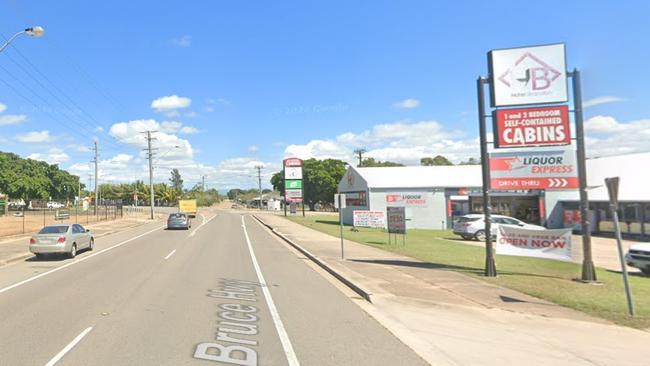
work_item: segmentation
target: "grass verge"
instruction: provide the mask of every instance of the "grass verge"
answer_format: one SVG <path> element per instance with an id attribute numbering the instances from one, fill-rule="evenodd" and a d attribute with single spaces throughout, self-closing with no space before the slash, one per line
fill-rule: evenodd
<path id="1" fill-rule="evenodd" d="M 408 230 L 406 246 L 392 244 L 388 245 L 388 233 L 379 229 L 360 228 L 356 231 L 351 231 L 347 226 L 343 231 L 346 239 L 439 265 L 441 269 L 450 270 L 463 273 L 491 283 L 515 290 L 624 325 L 642 329 L 650 328 L 650 278 L 637 275 L 629 276 L 637 315 L 633 318 L 628 315 L 627 307 L 621 274 L 600 268 L 596 269 L 600 284 L 583 284 L 573 280 L 580 277 L 581 268 L 579 264 L 535 258 L 504 256 L 497 256 L 498 278 L 487 278 L 483 276 L 485 248 L 464 244 L 460 240 L 456 243 L 449 241 L 459 239 L 447 230 Z M 288 217 L 293 221 L 325 233 L 335 236 L 339 235 L 338 217 L 313 215 L 305 217 L 298 216 Z"/>

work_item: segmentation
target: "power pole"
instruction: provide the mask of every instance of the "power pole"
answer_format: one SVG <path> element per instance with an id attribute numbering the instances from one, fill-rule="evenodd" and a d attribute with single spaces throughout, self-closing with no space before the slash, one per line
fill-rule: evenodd
<path id="1" fill-rule="evenodd" d="M 81 204 L 81 175 L 79 176 L 78 185 L 78 195 L 77 206 L 78 208 Z"/>
<path id="2" fill-rule="evenodd" d="M 205 192 L 205 180 L 206 176 L 204 175 L 202 175 L 202 191 Z"/>
<path id="3" fill-rule="evenodd" d="M 97 215 L 97 207 L 99 203 L 99 189 L 98 180 L 99 182 L 98 169 L 99 154 L 98 145 L 98 141 L 94 141 L 94 154 L 95 174 L 94 173 L 95 181 L 95 197 L 94 214 Z"/>
<path id="4" fill-rule="evenodd" d="M 151 133 L 156 131 L 146 131 L 146 137 L 148 146 L 146 150 L 147 150 L 147 154 L 149 162 L 149 169 L 150 191 L 150 217 L 153 221 L 154 217 L 154 207 L 155 203 L 154 198 L 153 173 L 153 155 L 151 142 L 156 139 L 151 137 Z"/>
<path id="5" fill-rule="evenodd" d="M 362 162 L 362 157 L 365 152 L 367 152 L 368 151 L 364 148 L 361 148 L 354 150 L 354 153 L 358 155 L 358 157 L 359 161 L 358 166 L 361 166 Z"/>
<path id="6" fill-rule="evenodd" d="M 257 169 L 258 173 L 258 180 L 259 198 L 259 207 L 261 211 L 262 209 L 262 197 L 261 178 L 261 172 L 262 166 L 259 165 L 255 167 Z"/>

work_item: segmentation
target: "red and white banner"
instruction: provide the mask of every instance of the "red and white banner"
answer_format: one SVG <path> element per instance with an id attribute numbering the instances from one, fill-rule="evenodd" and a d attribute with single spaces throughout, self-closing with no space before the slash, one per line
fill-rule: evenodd
<path id="1" fill-rule="evenodd" d="M 546 189 L 554 190 L 577 189 L 579 184 L 575 159 L 575 152 L 571 150 L 562 150 L 558 151 L 541 151 L 517 153 L 491 153 L 489 162 L 491 183 L 491 190 L 513 190 Z"/>
<path id="2" fill-rule="evenodd" d="M 495 148 L 514 147 L 549 146 L 556 145 L 569 145 L 571 142 L 568 106 L 552 106 L 550 107 L 507 109 L 501 109 L 493 111 L 494 130 L 496 131 Z"/>
<path id="3" fill-rule="evenodd" d="M 543 258 L 567 261 L 572 261 L 571 238 L 572 229 L 547 229 L 537 230 L 525 229 L 517 226 L 505 225 L 499 225 L 497 232 L 496 247 L 496 253 L 502 255 L 521 256 Z"/>

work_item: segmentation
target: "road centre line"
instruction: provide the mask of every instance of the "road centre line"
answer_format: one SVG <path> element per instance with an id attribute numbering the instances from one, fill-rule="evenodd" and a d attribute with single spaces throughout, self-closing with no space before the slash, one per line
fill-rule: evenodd
<path id="1" fill-rule="evenodd" d="M 170 258 L 176 251 L 176 249 L 172 250 L 164 259 L 166 260 Z"/>
<path id="2" fill-rule="evenodd" d="M 288 335 L 285 329 L 273 300 L 258 263 L 246 228 L 244 216 L 242 214 L 241 218 L 243 231 L 257 277 L 267 304 L 282 345 L 288 362 L 290 366 L 298 366 L 300 365 Z"/>
<path id="3" fill-rule="evenodd" d="M 74 346 L 80 342 L 82 338 L 88 334 L 93 328 L 92 326 L 87 328 L 83 331 L 76 337 L 67 345 L 56 355 L 44 366 L 53 366 L 63 358 Z"/>
<path id="4" fill-rule="evenodd" d="M 216 217 L 217 216 L 215 213 L 215 215 L 210 218 L 211 219 L 206 220 L 204 216 L 202 214 L 203 218 L 203 222 L 191 232 L 188 236 L 189 237 L 193 237 L 199 229 Z"/>
<path id="5" fill-rule="evenodd" d="M 29 278 L 13 284 L 4 288 L 0 289 L 0 294 L 1 294 L 15 288 L 33 281 L 37 279 L 56 272 L 63 269 L 73 265 L 84 261 L 106 252 L 126 244 L 132 241 L 147 235 L 153 232 L 165 228 L 162 226 L 149 231 L 121 242 L 112 246 L 97 252 L 68 263 L 61 266 L 39 274 Z"/>

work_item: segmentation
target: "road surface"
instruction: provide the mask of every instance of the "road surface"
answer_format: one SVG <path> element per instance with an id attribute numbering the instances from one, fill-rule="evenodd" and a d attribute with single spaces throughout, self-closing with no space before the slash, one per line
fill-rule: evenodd
<path id="1" fill-rule="evenodd" d="M 354 303 L 353 299 L 310 265 L 308 261 L 281 242 L 248 215 L 216 210 L 197 217 L 190 231 L 166 231 L 157 222 L 98 239 L 92 252 L 81 253 L 76 259 L 50 258 L 43 260 L 30 259 L 0 268 L 0 365 L 348 365 L 421 365 L 425 362 Z"/>

